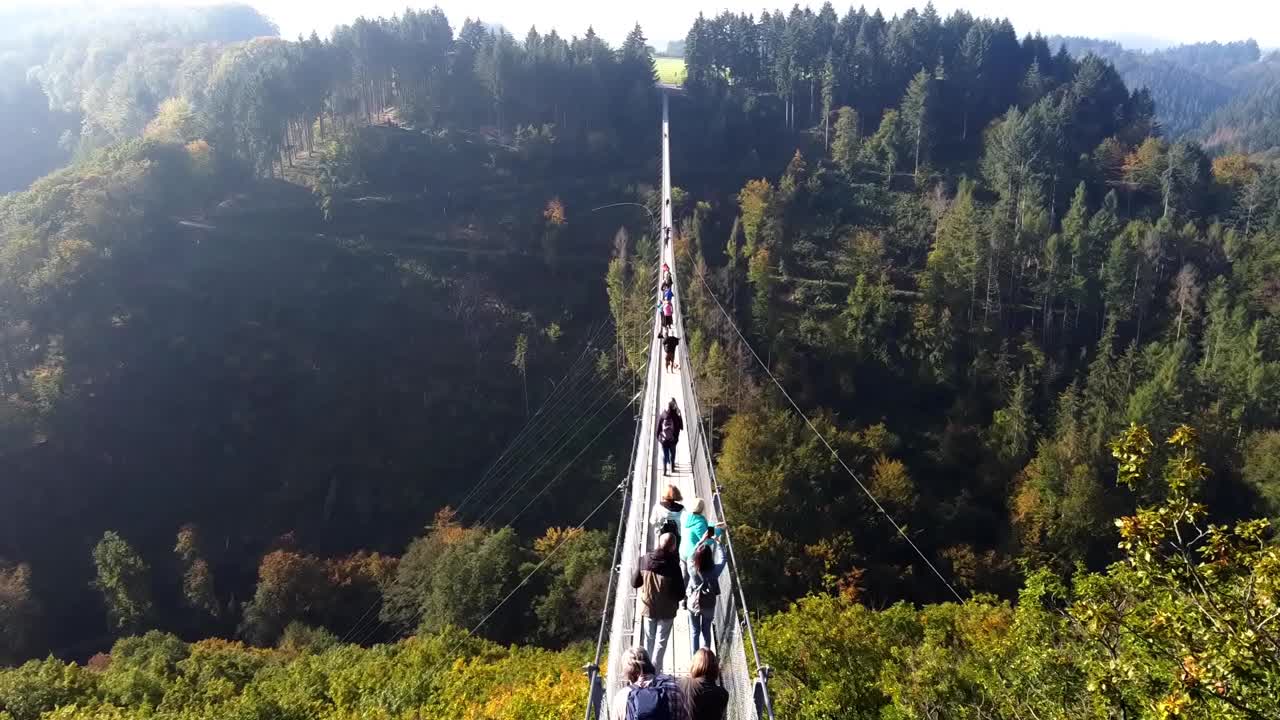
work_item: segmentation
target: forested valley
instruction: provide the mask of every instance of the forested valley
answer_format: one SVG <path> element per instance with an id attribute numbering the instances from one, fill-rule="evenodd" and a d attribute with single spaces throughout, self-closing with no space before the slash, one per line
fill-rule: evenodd
<path id="1" fill-rule="evenodd" d="M 581 714 L 616 529 L 616 504 L 595 513 L 625 475 L 652 316 L 660 104 L 653 54 L 639 25 L 615 48 L 593 33 L 512 35 L 498 26 L 417 10 L 287 42 L 252 8 L 226 7 L 97 15 L 65 28 L 30 10 L 6 19 L 2 56 L 0 235 L 0 718 L 559 718 Z M 684 40 L 685 86 L 670 98 L 676 244 L 691 361 L 715 440 L 716 464 L 779 718 L 1260 718 L 1280 715 L 1280 557 L 1269 522 L 1280 508 L 1280 182 L 1265 91 L 1237 101 L 1213 88 L 1168 112 L 1169 85 L 1127 85 L 1122 61 L 960 11 L 943 18 L 931 5 L 898 16 L 826 6 L 697 18 Z M 1206 45 L 1166 51 L 1158 61 L 1220 76 L 1268 64 L 1255 45 Z"/>

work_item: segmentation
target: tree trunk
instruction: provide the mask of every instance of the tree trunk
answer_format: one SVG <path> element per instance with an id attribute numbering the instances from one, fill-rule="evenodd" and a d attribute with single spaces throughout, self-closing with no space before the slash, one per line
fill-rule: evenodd
<path id="1" fill-rule="evenodd" d="M 920 160 L 920 153 L 922 130 L 922 124 L 917 122 L 914 156 L 914 165 L 913 178 L 918 187 L 919 180 L 918 176 Z"/>

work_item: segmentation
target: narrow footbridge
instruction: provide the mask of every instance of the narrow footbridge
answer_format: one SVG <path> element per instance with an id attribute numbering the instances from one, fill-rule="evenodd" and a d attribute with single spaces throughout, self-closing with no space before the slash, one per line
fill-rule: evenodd
<path id="1" fill-rule="evenodd" d="M 678 486 L 687 504 L 695 497 L 704 499 L 709 522 L 727 521 L 728 526 L 723 543 L 727 564 L 720 578 L 721 590 L 713 625 L 713 648 L 721 662 L 721 681 L 730 694 L 728 720 L 774 720 L 768 689 L 769 669 L 760 663 L 744 595 L 738 581 L 732 542 L 732 518 L 726 515 L 716 478 L 693 379 L 681 309 L 682 279 L 677 275 L 673 240 L 662 244 L 659 265 L 666 263 L 672 270 L 674 298 L 674 331 L 681 340 L 676 356 L 678 368 L 670 372 L 665 369 L 659 339 L 659 317 L 655 311 L 645 388 L 640 399 L 640 420 L 623 502 L 623 526 L 619 534 L 610 586 L 611 615 L 603 619 L 595 662 L 587 667 L 590 689 L 586 720 L 626 720 L 609 717 L 612 697 L 624 686 L 620 665 L 625 649 L 642 644 L 638 591 L 631 589 L 631 575 L 656 541 L 647 519 L 667 483 Z M 655 438 L 658 413 L 674 398 L 686 424 L 677 447 L 675 474 L 664 478 L 661 467 L 661 449 Z M 678 676 L 687 674 L 692 654 L 688 612 L 680 610 L 659 671 Z M 669 142 L 668 93 L 664 91 L 662 119 L 662 202 L 660 242 L 673 229 Z M 654 308 L 658 297 L 658 267 L 654 268 Z M 605 668 L 600 665 L 605 647 L 608 659 Z"/>

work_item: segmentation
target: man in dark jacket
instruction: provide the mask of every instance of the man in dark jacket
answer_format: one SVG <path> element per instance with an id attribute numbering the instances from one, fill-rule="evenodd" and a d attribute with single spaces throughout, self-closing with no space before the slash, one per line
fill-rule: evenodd
<path id="1" fill-rule="evenodd" d="M 669 331 L 666 336 L 662 341 L 665 352 L 665 365 L 668 372 L 673 372 L 679 368 L 675 361 L 675 354 L 680 342 L 679 338 Z"/>
<path id="2" fill-rule="evenodd" d="M 632 586 L 640 589 L 641 615 L 643 630 L 644 647 L 652 659 L 655 667 L 660 671 L 672 628 L 679 606 L 685 595 L 685 586 L 677 551 L 678 541 L 674 534 L 667 533 L 660 536 L 657 548 L 643 558 L 639 569 L 633 573 Z"/>

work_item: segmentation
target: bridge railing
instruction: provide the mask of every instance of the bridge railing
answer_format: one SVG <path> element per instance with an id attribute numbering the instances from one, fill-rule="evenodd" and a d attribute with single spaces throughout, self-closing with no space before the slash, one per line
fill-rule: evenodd
<path id="1" fill-rule="evenodd" d="M 630 571 L 637 567 L 647 549 L 647 525 L 648 499 L 652 494 L 654 458 L 656 439 L 648 420 L 657 413 L 661 354 L 657 337 L 657 317 L 650 336 L 651 340 L 645 388 L 637 420 L 640 426 L 639 435 L 635 444 L 629 480 L 631 489 L 630 507 L 627 515 L 620 561 L 611 571 L 617 574 L 607 665 L 608 669 L 603 685 L 605 691 L 603 701 L 599 703 L 599 718 L 608 718 L 609 699 L 623 686 L 621 666 L 623 652 L 626 648 L 640 644 L 636 614 L 637 590 L 631 587 Z M 652 297 L 657 297 L 657 279 L 652 281 Z M 654 265 L 655 277 L 659 268 Z"/>
<path id="2" fill-rule="evenodd" d="M 722 537 L 727 567 L 720 577 L 720 593 L 713 622 L 714 645 L 721 664 L 722 681 L 730 696 L 729 719 L 772 720 L 773 714 L 767 683 L 769 669 L 760 663 L 744 595 L 738 580 L 738 570 L 719 486 L 715 475 L 710 437 L 695 387 L 695 369 L 690 361 L 688 337 L 681 308 L 682 294 L 675 269 L 674 245 L 672 249 L 674 324 L 677 335 L 682 340 L 677 350 L 677 360 L 683 370 L 682 397 L 695 486 L 698 494 L 708 504 L 707 515 L 710 522 L 726 522 Z M 757 670 L 753 673 L 746 657 L 748 644 Z"/>

